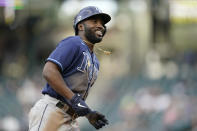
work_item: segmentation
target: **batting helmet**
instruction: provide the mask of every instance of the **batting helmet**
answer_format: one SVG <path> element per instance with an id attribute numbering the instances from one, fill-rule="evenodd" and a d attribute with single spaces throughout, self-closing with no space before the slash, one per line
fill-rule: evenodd
<path id="1" fill-rule="evenodd" d="M 108 23 L 111 19 L 110 15 L 107 14 L 102 12 L 98 7 L 93 6 L 90 6 L 86 7 L 80 10 L 78 14 L 75 16 L 74 21 L 73 27 L 75 31 L 75 35 L 77 35 L 78 31 L 77 27 L 78 23 L 89 18 L 93 16 L 101 16 L 101 17 L 104 22 L 104 24 Z"/>

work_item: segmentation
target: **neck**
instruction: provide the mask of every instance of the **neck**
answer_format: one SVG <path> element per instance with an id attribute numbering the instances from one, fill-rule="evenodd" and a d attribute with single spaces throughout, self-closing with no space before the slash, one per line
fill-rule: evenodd
<path id="1" fill-rule="evenodd" d="M 90 43 L 89 41 L 83 40 L 85 43 L 89 48 L 91 52 L 93 52 L 94 44 Z"/>
<path id="2" fill-rule="evenodd" d="M 90 42 L 86 39 L 83 37 L 80 38 L 84 41 L 84 42 L 89 48 L 91 52 L 93 52 L 94 44 Z"/>

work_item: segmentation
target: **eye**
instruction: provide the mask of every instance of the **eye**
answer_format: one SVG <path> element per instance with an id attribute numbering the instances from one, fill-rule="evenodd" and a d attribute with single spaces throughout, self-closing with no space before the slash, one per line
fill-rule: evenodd
<path id="1" fill-rule="evenodd" d="M 93 23 L 97 23 L 97 20 L 92 20 Z"/>

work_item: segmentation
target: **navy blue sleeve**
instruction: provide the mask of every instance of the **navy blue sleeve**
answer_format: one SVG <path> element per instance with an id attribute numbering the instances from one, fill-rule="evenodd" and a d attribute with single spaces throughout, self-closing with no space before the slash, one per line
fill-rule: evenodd
<path id="1" fill-rule="evenodd" d="M 59 43 L 59 44 L 56 48 L 50 55 L 47 59 L 47 61 L 50 61 L 56 64 L 60 67 L 61 71 L 63 71 L 67 68 L 69 67 L 69 66 L 79 54 L 79 45 L 78 47 L 75 43 L 71 43 L 73 42 L 71 41 L 66 40 L 68 41 L 63 41 Z"/>

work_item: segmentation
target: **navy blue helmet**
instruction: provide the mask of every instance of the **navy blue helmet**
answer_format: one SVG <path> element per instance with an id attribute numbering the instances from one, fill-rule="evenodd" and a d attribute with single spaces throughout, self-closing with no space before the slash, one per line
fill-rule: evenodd
<path id="1" fill-rule="evenodd" d="M 91 17 L 96 16 L 101 16 L 101 17 L 104 22 L 104 24 L 108 23 L 111 19 L 110 15 L 107 14 L 102 12 L 98 7 L 93 6 L 90 6 L 86 7 L 80 10 L 78 14 L 75 16 L 74 21 L 73 27 L 75 31 L 76 36 L 78 31 L 77 28 L 78 23 Z"/>

